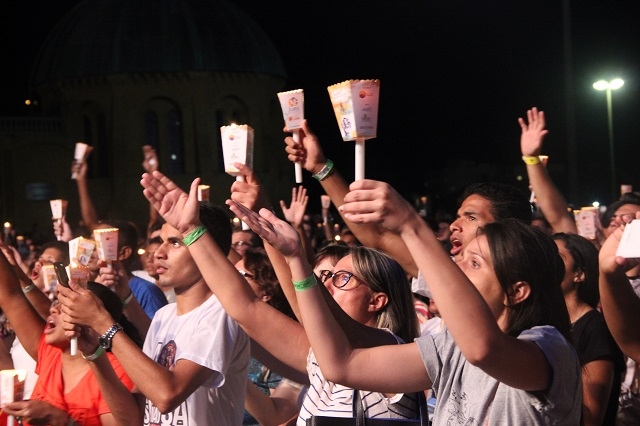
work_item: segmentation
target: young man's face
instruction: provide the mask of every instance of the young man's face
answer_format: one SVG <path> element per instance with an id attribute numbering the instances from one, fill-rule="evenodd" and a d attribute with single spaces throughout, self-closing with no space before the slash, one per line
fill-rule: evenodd
<path id="1" fill-rule="evenodd" d="M 179 231 L 168 224 L 164 224 L 161 231 L 161 238 L 164 242 L 155 250 L 154 263 L 158 275 L 157 284 L 161 287 L 173 287 L 178 293 L 180 289 L 187 289 L 203 278 L 197 266 L 188 249 L 182 241 L 183 237 Z"/>
<path id="2" fill-rule="evenodd" d="M 451 233 L 450 240 L 452 244 L 451 255 L 457 258 L 470 241 L 477 237 L 477 229 L 488 223 L 494 222 L 495 218 L 491 212 L 491 202 L 487 199 L 476 194 L 472 194 L 463 201 L 457 213 L 457 217 L 450 226 Z"/>

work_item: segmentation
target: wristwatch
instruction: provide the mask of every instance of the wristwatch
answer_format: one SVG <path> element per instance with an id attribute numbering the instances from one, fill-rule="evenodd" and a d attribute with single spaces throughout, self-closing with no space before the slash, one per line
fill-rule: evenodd
<path id="1" fill-rule="evenodd" d="M 123 330 L 122 326 L 118 323 L 114 323 L 102 336 L 99 337 L 99 342 L 100 346 L 107 350 L 111 348 L 113 338 L 117 332 Z"/>

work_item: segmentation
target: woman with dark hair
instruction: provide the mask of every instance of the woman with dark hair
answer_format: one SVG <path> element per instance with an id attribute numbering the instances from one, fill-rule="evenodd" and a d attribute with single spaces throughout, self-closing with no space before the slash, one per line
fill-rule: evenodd
<path id="1" fill-rule="evenodd" d="M 13 402 L 5 405 L 2 411 L 33 424 L 72 425 L 120 425 L 141 424 L 142 416 L 135 399 L 131 393 L 133 385 L 114 356 L 109 353 L 103 356 L 104 348 L 98 344 L 98 335 L 85 328 L 78 334 L 78 347 L 81 354 L 71 356 L 69 341 L 62 326 L 62 314 L 56 300 L 51 307 L 49 316 L 46 321 L 37 314 L 21 290 L 17 276 L 5 256 L 0 254 L 0 305 L 7 315 L 27 352 L 38 362 L 36 372 L 39 376 L 30 400 Z M 87 287 L 99 296 L 105 306 L 116 319 L 122 316 L 122 304 L 116 294 L 102 285 L 90 282 Z M 141 343 L 133 327 L 127 327 L 136 341 Z"/>
<path id="2" fill-rule="evenodd" d="M 326 379 L 357 389 L 368 389 L 380 392 L 413 392 L 433 388 L 438 396 L 433 424 L 508 424 L 529 425 L 552 424 L 575 425 L 580 423 L 580 372 L 578 358 L 569 340 L 569 320 L 560 289 L 564 268 L 556 246 L 548 236 L 515 218 L 485 225 L 477 237 L 466 246 L 457 265 L 452 263 L 432 232 L 409 203 L 384 183 L 367 180 L 353 182 L 341 208 L 345 218 L 356 223 L 376 223 L 401 236 L 427 281 L 446 327 L 444 332 L 418 338 L 413 344 L 367 347 L 356 342 L 381 330 L 371 328 L 354 333 L 348 320 L 335 318 L 300 251 L 295 233 L 267 209 L 262 209 L 258 215 L 236 203 L 228 202 L 234 212 L 268 242 L 282 252 L 290 266 L 306 332 Z"/>
<path id="3" fill-rule="evenodd" d="M 609 331 L 603 316 L 596 308 L 599 301 L 599 284 L 598 251 L 592 243 L 577 234 L 558 233 L 553 236 L 565 265 L 565 274 L 561 286 L 572 326 L 573 342 L 578 354 L 582 368 L 582 420 L 584 425 L 608 425 L 615 424 L 621 383 L 621 374 L 625 367 L 624 357 Z"/>
<path id="4" fill-rule="evenodd" d="M 263 248 L 256 248 L 252 247 L 247 249 L 242 259 L 235 264 L 236 268 L 247 281 L 258 298 L 272 306 L 279 311 L 290 317 L 295 319 L 293 312 L 283 293 L 273 268 L 267 254 Z"/>

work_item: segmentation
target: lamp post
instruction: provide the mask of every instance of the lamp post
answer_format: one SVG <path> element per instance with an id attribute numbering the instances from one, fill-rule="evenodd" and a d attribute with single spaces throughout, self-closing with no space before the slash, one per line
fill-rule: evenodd
<path id="1" fill-rule="evenodd" d="M 612 90 L 616 90 L 623 86 L 624 82 L 622 79 L 617 78 L 610 81 L 600 80 L 593 84 L 594 89 L 607 92 L 606 94 L 609 141 L 610 160 L 611 178 L 611 187 L 613 199 L 614 201 L 617 197 L 616 183 L 615 162 L 614 143 L 612 117 Z"/>

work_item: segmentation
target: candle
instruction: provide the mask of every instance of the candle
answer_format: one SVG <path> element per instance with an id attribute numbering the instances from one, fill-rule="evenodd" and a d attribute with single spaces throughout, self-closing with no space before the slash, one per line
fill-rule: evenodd
<path id="1" fill-rule="evenodd" d="M 376 137 L 377 126 L 380 80 L 348 80 L 328 87 L 329 93 L 336 118 L 344 141 L 355 141 L 355 180 L 364 179 L 365 161 L 365 140 Z"/>
<path id="2" fill-rule="evenodd" d="M 277 93 L 283 114 L 284 119 L 287 130 L 291 131 L 295 143 L 299 143 L 299 129 L 301 128 L 304 117 L 304 93 L 302 89 L 290 91 Z M 296 183 L 303 183 L 302 168 L 302 164 L 299 162 L 295 162 L 295 173 Z"/>
<path id="3" fill-rule="evenodd" d="M 81 163 L 85 161 L 92 149 L 92 147 L 82 142 L 77 142 L 75 146 L 74 155 L 74 167 L 71 178 L 76 180 L 77 176 L 77 169 Z"/>
<path id="4" fill-rule="evenodd" d="M 210 197 L 210 186 L 208 185 L 198 185 L 198 189 L 197 196 L 198 201 L 209 201 Z"/>
<path id="5" fill-rule="evenodd" d="M 97 246 L 99 259 L 106 261 L 110 266 L 112 261 L 118 260 L 118 228 L 110 228 L 106 229 L 97 229 L 93 232 L 95 241 L 97 242 Z"/>
<path id="6" fill-rule="evenodd" d="M 234 164 L 239 163 L 243 164 L 253 169 L 253 151 L 254 129 L 247 125 L 239 125 L 233 124 L 229 126 L 224 126 L 220 127 L 225 168 L 225 172 L 236 177 L 237 181 L 244 182 L 244 177 Z M 242 226 L 243 231 L 250 228 L 243 221 Z"/>

